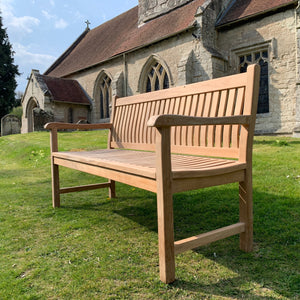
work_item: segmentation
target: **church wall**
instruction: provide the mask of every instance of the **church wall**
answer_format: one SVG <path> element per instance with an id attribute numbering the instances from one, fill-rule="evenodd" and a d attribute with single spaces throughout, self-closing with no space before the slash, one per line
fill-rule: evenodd
<path id="1" fill-rule="evenodd" d="M 217 47 L 229 60 L 229 68 L 228 73 L 238 73 L 238 55 L 247 53 L 252 50 L 266 48 L 269 52 L 269 113 L 261 114 L 257 114 L 256 133 L 274 133 L 281 134 L 292 133 L 295 125 L 296 87 L 296 48 L 295 15 L 293 9 L 271 15 L 256 21 L 249 22 L 243 25 L 223 31 L 218 32 Z"/>
<path id="2" fill-rule="evenodd" d="M 99 109 L 95 97 L 95 84 L 100 73 L 104 71 L 110 76 L 113 81 L 119 78 L 123 81 L 123 87 L 118 89 L 113 89 L 113 95 L 118 94 L 118 96 L 132 95 L 144 92 L 140 87 L 141 74 L 144 66 L 151 57 L 156 58 L 166 66 L 170 76 L 170 87 L 205 80 L 212 78 L 213 74 L 211 58 L 211 54 L 204 48 L 201 42 L 193 37 L 191 32 L 182 33 L 163 41 L 140 49 L 126 54 L 114 59 L 79 73 L 73 74 L 70 78 L 77 80 L 93 100 L 92 122 L 99 122 Z M 188 70 L 185 69 L 188 63 L 190 65 Z M 119 73 L 123 73 L 121 77 Z"/>
<path id="3" fill-rule="evenodd" d="M 54 104 L 53 102 L 53 107 L 54 121 L 57 122 L 69 122 L 76 123 L 81 120 L 88 120 L 89 109 L 88 106 L 86 106 L 71 104 L 59 102 L 55 102 Z M 72 120 L 70 118 L 70 108 L 72 111 Z"/>
<path id="4" fill-rule="evenodd" d="M 79 73 L 74 74 L 69 77 L 78 81 L 82 87 L 92 100 L 92 106 L 90 119 L 89 121 L 93 123 L 101 122 L 100 118 L 99 120 L 100 112 L 99 104 L 95 98 L 95 93 L 97 78 L 103 71 L 113 80 L 116 75 L 124 70 L 123 61 L 123 57 L 118 57 L 120 58 L 113 59 L 105 63 L 103 63 Z M 121 96 L 123 95 L 118 95 Z"/>

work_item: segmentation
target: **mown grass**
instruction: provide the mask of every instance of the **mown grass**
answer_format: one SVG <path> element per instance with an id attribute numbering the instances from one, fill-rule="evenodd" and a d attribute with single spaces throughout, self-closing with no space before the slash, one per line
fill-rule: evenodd
<path id="1" fill-rule="evenodd" d="M 255 247 L 252 253 L 244 253 L 239 250 L 237 236 L 176 256 L 177 281 L 171 285 L 165 285 L 160 282 L 158 272 L 156 207 L 155 194 L 117 183 L 117 199 L 109 199 L 107 189 L 63 195 L 61 209 L 52 209 L 49 152 L 49 132 L 24 134 L 0 137 L 0 299 L 299 299 L 300 288 L 299 257 L 300 140 L 290 138 L 266 137 L 256 137 L 254 147 L 253 177 L 254 199 L 254 235 Z M 175 237 L 179 239 L 238 221 L 237 184 L 222 186 L 174 195 L 175 221 Z M 60 150 L 106 147 L 107 131 L 60 133 Z M 62 186 L 104 181 L 103 179 L 66 169 L 61 169 Z"/>

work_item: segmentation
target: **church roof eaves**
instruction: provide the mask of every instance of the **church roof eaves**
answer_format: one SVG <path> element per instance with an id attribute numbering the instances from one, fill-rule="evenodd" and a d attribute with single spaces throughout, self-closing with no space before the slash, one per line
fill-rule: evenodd
<path id="1" fill-rule="evenodd" d="M 265 1 L 257 0 L 247 0 L 249 1 L 241 0 L 232 0 L 229 4 L 227 8 L 221 14 L 216 22 L 215 29 L 221 29 L 238 24 L 238 23 L 247 21 L 261 16 L 266 14 L 273 13 L 281 9 L 287 8 L 290 6 L 297 5 L 299 0 L 263 0 Z"/>
<path id="2" fill-rule="evenodd" d="M 60 61 L 56 65 L 52 65 L 45 74 L 57 77 L 65 77 L 70 75 L 92 67 L 122 55 L 153 44 L 186 31 L 194 27 L 196 9 L 203 4 L 206 0 L 194 0 L 179 8 L 145 23 L 138 28 L 138 8 L 137 6 L 107 22 L 89 31 L 77 45 Z"/>

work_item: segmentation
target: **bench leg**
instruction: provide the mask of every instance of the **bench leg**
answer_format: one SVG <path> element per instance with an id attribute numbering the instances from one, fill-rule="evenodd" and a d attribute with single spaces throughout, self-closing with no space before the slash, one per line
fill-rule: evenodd
<path id="1" fill-rule="evenodd" d="M 162 194 L 158 193 L 157 196 L 158 225 L 159 260 L 160 274 L 160 278 L 162 282 L 167 283 L 172 283 L 175 279 L 175 266 L 174 243 L 174 237 L 173 214 L 173 200 L 171 195 Z"/>
<path id="2" fill-rule="evenodd" d="M 175 265 L 174 242 L 173 208 L 172 180 L 170 146 L 170 128 L 158 128 L 156 135 L 156 163 L 157 201 L 158 229 L 159 258 L 160 276 L 161 281 L 165 283 L 172 283 L 175 279 Z"/>
<path id="3" fill-rule="evenodd" d="M 59 181 L 59 166 L 54 164 L 53 161 L 51 165 L 52 181 L 52 202 L 53 208 L 60 207 L 60 195 L 59 188 L 60 190 Z"/>
<path id="4" fill-rule="evenodd" d="M 115 181 L 113 180 L 109 180 L 110 185 L 109 190 L 109 198 L 116 198 L 115 183 Z"/>
<path id="5" fill-rule="evenodd" d="M 240 210 L 240 222 L 245 223 L 245 232 L 240 234 L 240 249 L 246 252 L 249 252 L 253 250 L 253 210 L 252 187 L 252 175 L 247 172 L 246 176 L 245 181 L 239 183 Z"/>

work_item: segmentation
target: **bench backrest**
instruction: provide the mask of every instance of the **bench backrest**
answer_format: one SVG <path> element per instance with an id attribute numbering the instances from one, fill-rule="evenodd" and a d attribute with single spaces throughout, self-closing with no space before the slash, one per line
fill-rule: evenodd
<path id="1" fill-rule="evenodd" d="M 113 113 L 112 120 L 113 126 L 110 145 L 113 148 L 121 148 L 145 150 L 155 150 L 155 128 L 147 127 L 147 122 L 151 116 L 162 114 L 173 114 L 203 117 L 208 117 L 242 115 L 252 115 L 254 123 L 256 114 L 258 93 L 258 87 L 259 67 L 254 65 L 248 67 L 248 72 L 244 73 L 173 88 L 121 98 L 115 98 L 113 105 Z M 246 130 L 240 125 L 179 126 L 171 128 L 171 142 L 172 152 L 179 153 L 216 156 L 221 157 L 237 158 L 241 157 L 240 148 L 241 143 L 244 152 L 249 147 L 248 142 L 252 143 L 254 128 L 254 124 Z"/>

